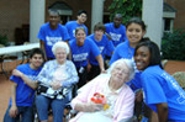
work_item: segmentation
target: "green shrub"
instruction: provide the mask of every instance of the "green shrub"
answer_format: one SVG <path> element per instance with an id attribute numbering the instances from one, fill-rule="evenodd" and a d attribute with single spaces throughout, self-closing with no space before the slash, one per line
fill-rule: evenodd
<path id="1" fill-rule="evenodd" d="M 134 16 L 136 16 L 141 17 L 142 13 L 142 0 L 112 0 L 112 2 L 110 6 L 108 7 L 108 11 L 109 10 L 111 14 L 110 15 L 110 20 L 112 21 L 115 14 L 117 13 L 121 13 L 123 17 L 123 23 L 125 23 L 131 18 Z"/>
<path id="2" fill-rule="evenodd" d="M 5 45 L 3 46 L 8 46 L 9 42 L 8 44 L 8 39 L 6 35 L 1 35 L 0 33 L 0 44 Z"/>
<path id="3" fill-rule="evenodd" d="M 176 30 L 172 33 L 168 32 L 170 33 L 164 33 L 164 34 L 161 45 L 161 49 L 163 54 L 162 58 L 164 59 L 179 60 L 185 60 L 185 32 L 183 30 L 179 29 L 177 30 Z"/>

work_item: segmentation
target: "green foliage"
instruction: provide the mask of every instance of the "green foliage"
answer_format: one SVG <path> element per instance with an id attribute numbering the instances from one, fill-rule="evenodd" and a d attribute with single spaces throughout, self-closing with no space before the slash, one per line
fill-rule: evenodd
<path id="1" fill-rule="evenodd" d="M 8 44 L 8 39 L 6 35 L 1 35 L 0 33 L 0 44 L 1 44 L 5 46 L 9 45 Z"/>
<path id="2" fill-rule="evenodd" d="M 111 5 L 109 7 L 110 12 L 111 12 L 110 18 L 112 21 L 112 19 L 116 12 L 117 13 L 121 13 L 123 17 L 123 23 L 126 23 L 131 17 L 136 16 L 141 17 L 142 9 L 142 0 L 113 0 Z"/>
<path id="3" fill-rule="evenodd" d="M 176 30 L 172 33 L 165 33 L 163 39 L 162 38 L 161 48 L 163 55 L 163 59 L 179 60 L 185 60 L 185 31 L 184 31 L 180 29 Z"/>

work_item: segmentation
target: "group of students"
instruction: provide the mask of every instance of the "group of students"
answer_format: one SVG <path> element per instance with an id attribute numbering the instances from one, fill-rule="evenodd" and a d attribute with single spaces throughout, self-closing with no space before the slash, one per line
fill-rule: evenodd
<path id="1" fill-rule="evenodd" d="M 34 98 L 34 91 L 37 87 L 38 83 L 32 81 L 38 81 L 50 87 L 45 92 L 41 92 L 36 98 L 36 105 L 38 110 L 39 118 L 42 122 L 47 122 L 48 118 L 47 111 L 50 105 L 53 111 L 54 122 L 61 122 L 64 105 L 72 98 L 68 95 L 74 83 L 78 83 L 78 87 L 81 87 L 85 85 L 84 90 L 75 98 L 74 98 L 71 103 L 74 110 L 81 111 L 74 121 L 82 122 L 84 119 L 93 120 L 93 117 L 100 117 L 98 121 L 108 121 L 125 122 L 130 121 L 134 113 L 134 101 L 138 96 L 133 93 L 139 89 L 142 89 L 144 103 L 151 109 L 152 113 L 157 114 L 157 121 L 162 122 L 181 122 L 185 121 L 185 92 L 178 84 L 173 77 L 164 71 L 161 65 L 160 51 L 157 45 L 148 38 L 143 38 L 146 32 L 146 26 L 140 18 L 134 17 L 129 20 L 125 27 L 121 24 L 122 18 L 120 14 L 116 14 L 114 18 L 114 22 L 107 24 L 97 23 L 94 28 L 94 33 L 88 36 L 88 30 L 84 23 L 87 18 L 87 14 L 84 10 L 79 12 L 77 21 L 71 21 L 67 23 L 65 27 L 59 24 L 59 14 L 55 11 L 49 11 L 49 18 L 50 21 L 42 26 L 39 32 L 38 37 L 40 40 L 44 54 L 41 49 L 35 49 L 31 52 L 29 64 L 24 64 L 17 67 L 10 79 L 13 83 L 11 101 L 6 113 L 4 121 L 7 122 L 11 122 L 21 118 L 19 118 L 20 113 L 23 122 L 31 120 L 32 106 Z M 107 111 L 102 111 L 103 107 L 92 103 L 90 96 L 97 92 L 103 93 L 108 99 L 110 103 Z M 109 64 L 112 67 L 109 74 L 103 78 L 93 80 L 99 73 L 106 73 L 104 63 L 105 55 L 111 56 Z M 150 117 L 143 117 L 142 121 L 144 122 L 154 118 L 154 116 Z M 44 59 L 49 61 L 44 64 L 43 68 L 41 68 L 44 61 Z M 92 80 L 87 86 L 85 84 L 88 80 Z M 66 59 L 68 54 L 70 58 L 71 60 Z M 62 42 L 67 40 L 68 44 L 64 42 Z M 134 77 L 131 75 L 135 73 Z M 115 34 L 114 31 L 119 33 Z"/>
<path id="2" fill-rule="evenodd" d="M 105 55 L 111 56 L 116 46 L 120 43 L 124 41 L 126 41 L 125 26 L 121 25 L 122 19 L 122 18 L 121 14 L 116 14 L 114 18 L 114 22 L 109 23 L 104 25 L 103 23 L 97 23 L 94 27 L 94 33 L 90 35 L 88 35 L 88 29 L 84 24 L 87 19 L 87 12 L 83 10 L 78 11 L 77 20 L 73 21 L 70 21 L 65 24 L 65 26 L 59 24 L 59 19 L 60 19 L 57 11 L 51 11 L 53 10 L 49 11 L 49 22 L 48 22 L 41 26 L 38 36 L 40 40 L 41 46 L 45 53 L 45 59 L 49 60 L 55 58 L 51 51 L 52 45 L 58 41 L 63 41 L 68 42 L 69 45 L 71 50 L 70 58 L 74 63 L 77 69 L 80 81 L 78 82 L 78 86 L 80 87 L 84 85 L 87 81 L 89 81 L 102 72 L 105 72 L 105 68 L 104 63 Z M 88 70 L 89 74 L 86 74 Z"/>

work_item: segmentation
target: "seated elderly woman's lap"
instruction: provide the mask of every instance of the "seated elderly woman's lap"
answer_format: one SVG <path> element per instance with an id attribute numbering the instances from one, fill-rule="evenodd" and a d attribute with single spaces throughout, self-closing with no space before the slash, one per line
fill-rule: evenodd
<path id="1" fill-rule="evenodd" d="M 40 120 L 47 120 L 48 118 L 48 112 L 47 112 L 51 107 L 53 114 L 53 115 L 57 117 L 57 116 L 61 117 L 58 119 L 62 119 L 63 113 L 65 107 L 68 102 L 68 98 L 60 99 L 52 99 L 42 95 L 38 95 L 37 97 L 36 95 L 36 104 L 37 110 Z"/>

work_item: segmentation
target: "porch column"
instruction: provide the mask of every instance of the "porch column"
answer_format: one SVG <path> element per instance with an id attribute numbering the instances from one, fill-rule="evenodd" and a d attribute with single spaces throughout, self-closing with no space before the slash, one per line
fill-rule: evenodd
<path id="1" fill-rule="evenodd" d="M 103 22 L 103 15 L 104 1 L 106 0 L 92 0 L 92 11 L 91 16 L 92 14 L 91 21 L 91 32 L 93 32 L 94 26 L 95 24 L 99 22 Z"/>
<path id="2" fill-rule="evenodd" d="M 143 0 L 143 11 L 142 16 L 143 14 L 142 18 L 147 26 L 147 30 L 146 35 L 148 37 L 153 41 L 154 41 L 159 45 L 157 46 L 161 47 L 162 31 L 163 17 L 162 19 L 163 15 L 163 0 Z"/>
<path id="3" fill-rule="evenodd" d="M 30 37 L 29 39 L 31 43 L 36 42 L 38 42 L 39 41 L 37 37 L 38 32 L 40 27 L 45 21 L 45 0 L 30 0 Z"/>

